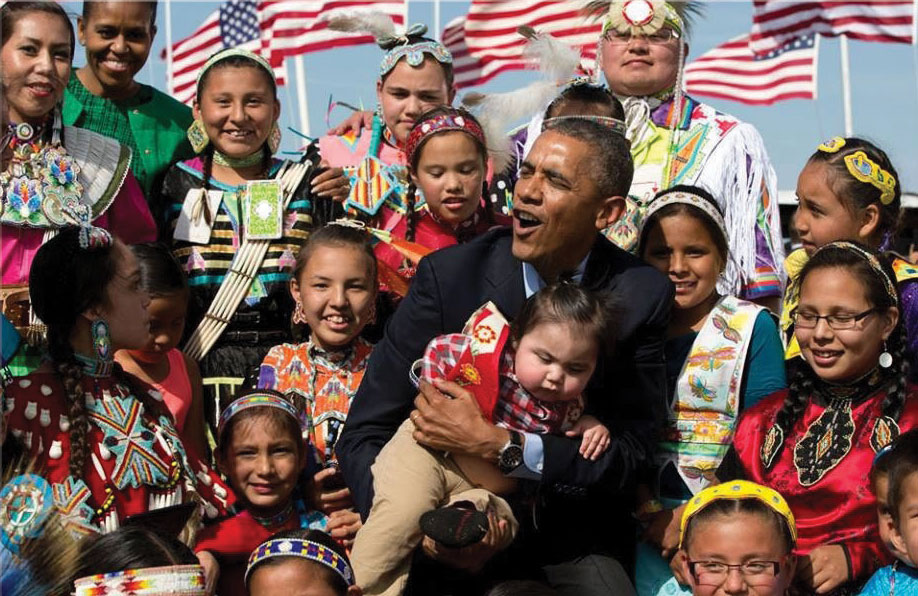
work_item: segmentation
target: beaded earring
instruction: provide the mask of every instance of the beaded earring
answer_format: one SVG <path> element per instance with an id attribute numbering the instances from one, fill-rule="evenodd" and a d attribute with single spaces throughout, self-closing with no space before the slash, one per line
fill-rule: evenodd
<path id="1" fill-rule="evenodd" d="M 203 122 L 199 119 L 195 119 L 186 131 L 186 135 L 194 151 L 199 154 L 206 148 L 209 143 L 209 138 L 207 135 Z"/>
<path id="2" fill-rule="evenodd" d="M 292 323 L 298 325 L 304 325 L 308 322 L 300 300 L 296 300 L 296 305 L 292 317 Z"/>
<path id="3" fill-rule="evenodd" d="M 281 143 L 282 135 L 281 131 L 276 122 L 275 122 L 272 127 L 267 141 L 269 149 L 272 155 L 276 153 L 279 148 Z"/>

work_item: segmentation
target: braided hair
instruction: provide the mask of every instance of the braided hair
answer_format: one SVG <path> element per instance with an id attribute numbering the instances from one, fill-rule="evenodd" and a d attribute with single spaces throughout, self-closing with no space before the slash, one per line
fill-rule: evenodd
<path id="1" fill-rule="evenodd" d="M 42 246 L 35 255 L 30 271 L 29 284 L 32 307 L 47 327 L 48 350 L 52 365 L 63 385 L 70 424 L 70 448 L 69 473 L 80 480 L 90 449 L 88 444 L 90 421 L 82 379 L 84 366 L 78 361 L 70 339 L 82 314 L 93 307 L 106 304 L 108 300 L 107 289 L 117 275 L 118 264 L 128 249 L 117 240 L 109 245 L 85 249 L 80 247 L 78 227 L 67 227 Z M 160 408 L 145 391 L 139 389 L 131 376 L 124 374 L 118 366 L 114 368 L 117 381 L 126 385 L 148 412 L 161 412 Z"/>
<path id="2" fill-rule="evenodd" d="M 898 306 L 898 297 L 891 297 L 881 274 L 862 255 L 851 248 L 830 244 L 817 251 L 810 259 L 801 271 L 798 279 L 800 289 L 809 274 L 819 269 L 834 268 L 846 271 L 858 279 L 865 289 L 868 303 L 880 313 Z M 896 422 L 903 409 L 906 397 L 909 362 L 906 356 L 907 342 L 905 328 L 901 316 L 886 343 L 886 350 L 892 357 L 893 361 L 886 378 L 886 394 L 881 405 L 880 416 Z M 775 446 L 774 453 L 766 463 L 768 468 L 776 461 L 783 447 L 783 439 L 801 417 L 815 388 L 818 377 L 806 363 L 801 363 L 795 369 L 789 383 L 788 392 L 780 410 L 776 413 L 774 427 L 780 431 L 781 443 Z M 859 247 L 862 251 L 875 255 L 889 280 L 895 280 L 894 272 L 885 258 L 856 243 L 849 243 Z"/>
<path id="3" fill-rule="evenodd" d="M 426 123 L 441 116 L 459 116 L 473 122 L 481 128 L 479 121 L 474 115 L 462 108 L 455 108 L 451 106 L 438 106 L 427 111 L 419 116 L 412 127 L 412 132 Z M 417 187 L 412 177 L 409 182 L 406 194 L 406 240 L 414 241 L 417 222 L 415 210 Z M 409 157 L 409 172 L 416 172 L 423 148 L 427 144 L 428 140 L 439 133 L 433 132 L 420 142 Z M 486 221 L 491 225 L 494 221 L 494 209 L 492 201 L 488 198 L 487 184 L 485 180 L 482 187 L 482 200 L 484 201 Z M 469 133 L 468 137 L 473 139 L 482 161 L 486 168 L 488 157 L 487 147 L 479 140 Z M 444 129 L 443 132 L 456 132 L 456 129 Z"/>

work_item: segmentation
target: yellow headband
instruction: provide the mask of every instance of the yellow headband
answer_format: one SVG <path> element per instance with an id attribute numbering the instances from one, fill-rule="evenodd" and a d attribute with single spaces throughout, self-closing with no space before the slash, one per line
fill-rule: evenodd
<path id="1" fill-rule="evenodd" d="M 797 540 L 797 533 L 793 514 L 784 498 L 776 491 L 770 488 L 747 481 L 737 480 L 709 487 L 703 490 L 696 495 L 687 503 L 681 519 L 679 548 L 682 548 L 687 525 L 691 518 L 714 501 L 725 500 L 756 499 L 784 518 L 787 524 L 794 542 Z"/>
<path id="2" fill-rule="evenodd" d="M 894 199 L 895 195 L 896 179 L 891 173 L 883 169 L 866 155 L 865 151 L 859 150 L 844 157 L 845 164 L 850 174 L 859 181 L 870 184 L 881 191 L 880 200 L 883 205 L 889 205 Z M 847 144 L 843 137 L 833 137 L 832 139 L 819 145 L 818 150 L 825 153 L 837 153 Z"/>

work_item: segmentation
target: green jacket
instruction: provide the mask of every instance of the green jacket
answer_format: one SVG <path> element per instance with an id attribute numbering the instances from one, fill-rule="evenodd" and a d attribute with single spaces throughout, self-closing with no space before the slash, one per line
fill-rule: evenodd
<path id="1" fill-rule="evenodd" d="M 195 154 L 186 138 L 186 131 L 193 119 L 190 108 L 156 89 L 145 85 L 137 97 L 148 97 L 146 101 L 128 100 L 116 102 L 91 95 L 78 79 L 74 70 L 65 92 L 62 115 L 65 125 L 81 127 L 118 140 L 134 149 L 132 170 L 140 185 L 156 219 L 160 224 L 162 209 L 150 202 L 157 200 L 164 175 L 172 163 L 192 158 Z M 104 109 L 117 110 L 126 115 L 130 126 L 130 131 L 106 130 L 106 120 L 97 114 Z"/>

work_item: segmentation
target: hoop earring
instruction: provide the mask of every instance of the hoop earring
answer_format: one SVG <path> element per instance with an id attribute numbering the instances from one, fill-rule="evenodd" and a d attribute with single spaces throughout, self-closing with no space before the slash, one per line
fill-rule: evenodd
<path id="1" fill-rule="evenodd" d="M 196 154 L 199 154 L 206 148 L 210 141 L 203 123 L 200 119 L 195 119 L 186 131 L 186 135 L 192 148 Z"/>

